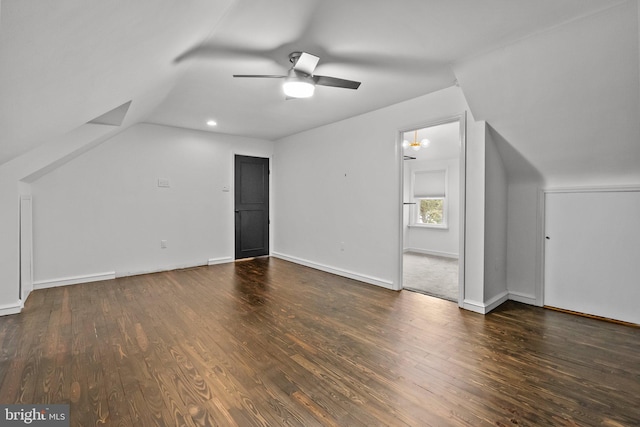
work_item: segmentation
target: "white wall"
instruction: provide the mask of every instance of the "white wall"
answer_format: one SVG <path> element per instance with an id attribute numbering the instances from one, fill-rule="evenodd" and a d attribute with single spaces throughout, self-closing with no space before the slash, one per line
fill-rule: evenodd
<path id="1" fill-rule="evenodd" d="M 464 263 L 464 277 L 465 285 L 463 306 L 467 309 L 483 313 L 487 311 L 484 299 L 485 219 L 485 166 L 485 141 L 487 125 L 484 121 L 473 123 L 467 120 L 466 171 L 466 203 Z"/>
<path id="2" fill-rule="evenodd" d="M 507 280 L 510 299 L 529 304 L 542 305 L 542 296 L 540 292 L 539 260 L 538 249 L 538 240 L 543 229 L 539 228 L 538 208 L 538 194 L 542 184 L 536 181 L 518 181 L 509 183 L 508 190 L 508 216 L 507 225 L 508 229 L 507 254 Z"/>
<path id="3" fill-rule="evenodd" d="M 412 213 L 411 205 L 409 204 L 405 205 L 404 203 L 411 203 L 411 190 L 410 186 L 411 178 L 411 169 L 410 164 L 412 160 L 403 160 L 403 195 L 402 200 L 403 204 L 402 219 L 402 230 L 403 251 L 408 250 L 409 226 Z"/>
<path id="4" fill-rule="evenodd" d="M 139 123 L 88 152 L 32 183 L 34 235 L 34 278 L 36 287 L 51 286 L 69 281 L 86 281 L 110 273 L 120 276 L 175 268 L 233 259 L 233 182 L 232 169 L 233 153 L 268 157 L 272 155 L 273 142 Z M 170 188 L 158 188 L 158 178 L 169 178 Z M 167 240 L 168 248 L 161 249 L 160 240 Z M 223 186 L 230 186 L 230 192 L 223 192 Z"/>
<path id="5" fill-rule="evenodd" d="M 399 289 L 401 241 L 401 181 L 398 130 L 417 128 L 422 124 L 465 112 L 468 108 L 459 88 L 452 87 L 444 90 L 276 141 L 274 159 L 274 225 L 275 233 L 273 253 L 278 256 L 390 288 Z M 472 228 L 467 241 L 469 248 L 464 267 L 469 270 L 465 292 L 473 296 L 479 305 L 483 305 L 484 223 L 476 218 L 484 218 L 484 123 L 474 123 L 469 114 L 467 122 L 467 161 L 471 171 L 467 176 L 467 218 L 472 218 L 468 226 Z"/>
<path id="6" fill-rule="evenodd" d="M 493 304 L 499 304 L 508 298 L 506 277 L 507 273 L 507 207 L 508 185 L 507 177 L 501 156 L 493 140 L 491 131 L 487 130 L 485 142 L 486 197 L 485 202 L 485 258 L 484 281 L 484 301 Z"/>
<path id="7" fill-rule="evenodd" d="M 19 298 L 20 290 L 19 276 L 20 250 L 19 243 L 20 239 L 19 196 L 32 194 L 28 178 L 47 168 L 61 159 L 73 157 L 75 153 L 83 150 L 88 145 L 94 146 L 119 129 L 110 126 L 94 125 L 84 125 L 58 139 L 53 139 L 35 149 L 0 166 L 0 233 L 1 237 L 0 244 L 0 315 L 16 313 L 20 311 L 24 302 Z"/>
<path id="8" fill-rule="evenodd" d="M 16 313 L 20 311 L 24 301 L 19 299 L 19 195 L 31 195 L 31 184 L 41 177 L 58 168 L 96 147 L 109 138 L 121 132 L 129 126 L 139 121 L 144 114 L 164 97 L 168 89 L 160 83 L 147 90 L 141 91 L 132 103 L 121 126 L 112 126 L 96 124 L 83 124 L 62 135 L 52 136 L 40 142 L 38 146 L 0 165 L 0 236 L 4 236 L 0 241 L 0 315 Z M 10 134 L 14 130 L 7 130 Z"/>
<path id="9" fill-rule="evenodd" d="M 459 257 L 460 201 L 460 158 L 445 160 L 414 160 L 405 162 L 405 189 L 411 187 L 411 174 L 417 171 L 430 170 L 447 170 L 448 181 L 446 190 L 448 207 L 447 229 L 420 227 L 408 227 L 405 239 L 405 249 L 413 251 L 455 258 Z M 414 215 L 416 206 L 412 204 L 413 208 L 408 207 L 404 209 Z"/>

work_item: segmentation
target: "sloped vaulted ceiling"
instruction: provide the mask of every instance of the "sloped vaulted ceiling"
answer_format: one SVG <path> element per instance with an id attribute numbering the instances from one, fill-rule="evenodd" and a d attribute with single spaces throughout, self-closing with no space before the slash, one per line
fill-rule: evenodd
<path id="1" fill-rule="evenodd" d="M 274 139 L 390 105 L 450 86 L 456 79 L 451 64 L 481 52 L 488 52 L 548 29 L 622 3 L 635 5 L 638 1 L 608 0 L 397 0 L 182 0 L 2 0 L 0 12 L 0 165 L 48 141 L 64 135 L 131 100 L 123 126 L 140 121 L 205 130 L 207 118 L 215 118 L 219 124 L 215 132 Z M 285 101 L 277 82 L 270 79 L 233 79 L 231 74 L 279 74 L 288 70 L 287 54 L 300 49 L 321 56 L 317 74 L 332 75 L 363 82 L 358 91 L 321 87 L 313 99 Z M 543 80 L 532 86 L 525 84 L 536 68 L 514 68 L 503 82 L 494 82 L 500 73 L 487 76 L 482 66 L 460 66 L 460 82 L 479 117 L 494 121 L 495 94 L 482 89 L 481 85 L 518 85 L 535 88 L 547 84 Z M 566 53 L 569 68 L 585 59 L 591 66 L 587 48 L 559 50 L 552 45 L 553 55 L 545 54 L 543 45 L 533 50 L 548 62 Z M 584 47 L 591 43 L 599 49 L 620 39 L 600 28 L 592 34 L 585 34 Z M 495 60 L 516 62 L 527 59 L 518 51 Z M 614 102 L 620 102 L 619 87 L 612 84 Z M 517 126 L 521 135 L 529 132 L 530 123 Z M 497 129 L 511 129 L 499 119 L 495 117 Z M 626 30 L 636 16 L 623 17 Z M 613 58 L 614 69 L 623 68 L 620 58 Z M 578 90 L 589 86 L 570 84 L 568 91 Z M 506 111 L 506 117 L 517 123 L 514 111 Z M 614 77 L 631 80 L 627 71 Z M 540 101 L 554 104 L 554 95 Z M 612 78 L 614 73 L 599 68 Z"/>
<path id="2" fill-rule="evenodd" d="M 535 35 L 485 54 L 457 63 L 454 69 L 475 118 L 487 121 L 496 132 L 511 179 L 528 179 L 536 175 L 542 178 L 550 185 L 569 185 L 609 182 L 637 182 L 640 176 L 640 100 L 638 2 L 631 1 Z M 524 159 L 537 173 L 533 174 L 515 158 Z"/>
<path id="3" fill-rule="evenodd" d="M 146 102 L 144 97 L 162 98 L 172 86 L 172 80 L 178 72 L 172 60 L 186 48 L 204 39 L 212 30 L 231 4 L 233 0 L 112 0 L 108 1 L 86 0 L 3 0 L 1 4 L 0 25 L 0 165 L 36 146 L 70 131 L 120 105 L 132 100 L 130 114 Z"/>
<path id="4" fill-rule="evenodd" d="M 451 86 L 455 80 L 450 64 L 457 60 L 515 40 L 620 2 L 616 0 L 445 0 L 321 0 L 239 0 L 207 40 L 186 50 L 178 59 L 186 72 L 166 99 L 148 118 L 150 122 L 188 128 L 204 128 L 205 112 L 217 119 L 219 132 L 274 139 L 373 110 Z M 232 74 L 284 74 L 289 66 L 287 55 L 298 49 L 319 55 L 318 74 L 336 76 L 363 82 L 357 92 L 320 86 L 313 99 L 285 101 L 280 85 L 272 79 L 233 79 Z"/>

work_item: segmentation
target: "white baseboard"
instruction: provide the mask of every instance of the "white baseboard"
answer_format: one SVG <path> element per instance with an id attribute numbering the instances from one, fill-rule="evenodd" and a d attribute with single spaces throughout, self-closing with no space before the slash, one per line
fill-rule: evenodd
<path id="1" fill-rule="evenodd" d="M 486 313 L 488 313 L 496 308 L 505 302 L 509 299 L 509 295 L 508 291 L 503 291 L 503 292 L 490 299 L 490 300 L 485 303 L 486 307 Z"/>
<path id="2" fill-rule="evenodd" d="M 155 269 L 140 270 L 124 272 L 109 272 L 69 277 L 45 280 L 36 281 L 33 285 L 34 290 L 62 286 L 108 280 L 114 279 L 118 277 L 124 277 L 142 275 L 175 270 L 196 267 L 206 265 L 211 265 L 230 262 L 234 260 L 228 256 L 224 258 L 213 258 L 204 263 L 200 261 L 198 262 L 171 265 Z M 0 306 L 0 314 L 2 309 Z"/>
<path id="3" fill-rule="evenodd" d="M 404 252 L 413 252 L 428 255 L 457 259 L 459 258 L 459 255 L 455 253 L 451 253 L 436 251 L 427 250 L 415 248 L 406 248 L 405 247 Z"/>
<path id="4" fill-rule="evenodd" d="M 106 273 L 101 273 L 54 279 L 37 281 L 33 283 L 34 290 L 41 289 L 84 283 L 115 279 L 117 273 L 113 272 L 104 272 Z"/>
<path id="5" fill-rule="evenodd" d="M 8 315 L 17 314 L 21 312 L 24 306 L 24 301 L 17 301 L 16 303 L 8 304 L 7 304 L 0 306 L 0 316 L 4 316 Z"/>
<path id="6" fill-rule="evenodd" d="M 482 314 L 486 314 L 485 307 L 483 303 L 467 299 L 465 299 L 461 308 L 471 311 Z"/>
<path id="7" fill-rule="evenodd" d="M 187 263 L 181 264 L 175 264 L 152 269 L 131 271 L 125 272 L 119 273 L 121 272 L 116 273 L 116 278 L 123 277 L 136 276 L 140 275 L 151 274 L 170 271 L 191 268 L 208 265 L 207 262 L 198 261 L 198 262 Z"/>
<path id="8" fill-rule="evenodd" d="M 208 260 L 208 265 L 214 265 L 218 264 L 229 263 L 234 261 L 234 259 L 230 257 L 222 257 L 218 258 L 212 258 Z"/>
<path id="9" fill-rule="evenodd" d="M 365 275 L 317 263 L 311 261 L 280 253 L 272 252 L 271 256 L 305 266 L 355 280 L 393 290 L 397 290 L 392 282 L 386 280 Z"/>
<path id="10" fill-rule="evenodd" d="M 509 292 L 509 299 L 518 302 L 531 305 L 538 305 L 537 302 L 535 295 L 526 294 L 517 292 Z"/>
<path id="11" fill-rule="evenodd" d="M 484 303 L 471 300 L 465 299 L 462 308 L 478 313 L 482 314 L 486 314 L 488 313 L 509 299 L 509 293 L 505 291 L 485 302 Z"/>

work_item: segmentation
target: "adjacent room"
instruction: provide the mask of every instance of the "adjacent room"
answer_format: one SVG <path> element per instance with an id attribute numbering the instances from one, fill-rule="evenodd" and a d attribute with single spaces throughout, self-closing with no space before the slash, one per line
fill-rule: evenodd
<path id="1" fill-rule="evenodd" d="M 135 0 L 0 0 L 0 407 L 0 425 L 11 415 L 60 410 L 70 425 L 376 426 L 637 425 L 640 418 L 640 281 L 640 0 L 401 0 L 392 2 L 373 0 Z"/>
<path id="2" fill-rule="evenodd" d="M 462 151 L 461 129 L 464 125 L 459 117 L 447 122 L 403 133 L 403 193 L 405 197 L 403 217 L 403 288 L 456 302 L 460 299 L 459 269 L 461 201 L 461 182 L 465 180 L 461 173 Z"/>

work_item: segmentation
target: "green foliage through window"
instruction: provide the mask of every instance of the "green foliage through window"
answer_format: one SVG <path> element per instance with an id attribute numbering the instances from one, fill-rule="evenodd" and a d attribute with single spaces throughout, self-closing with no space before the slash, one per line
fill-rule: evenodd
<path id="1" fill-rule="evenodd" d="M 442 225 L 443 223 L 444 212 L 443 211 L 443 204 L 444 200 L 441 198 L 436 198 L 432 199 L 419 199 L 419 211 L 418 222 L 423 224 Z"/>

